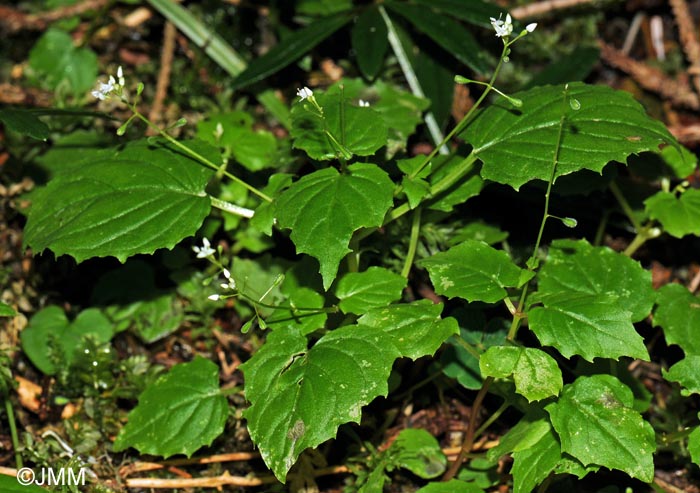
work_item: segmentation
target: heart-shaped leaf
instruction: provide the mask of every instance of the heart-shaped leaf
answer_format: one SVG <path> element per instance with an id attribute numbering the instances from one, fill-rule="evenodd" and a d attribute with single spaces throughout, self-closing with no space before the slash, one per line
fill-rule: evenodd
<path id="1" fill-rule="evenodd" d="M 646 211 L 650 218 L 658 220 L 663 227 L 664 231 L 677 238 L 681 238 L 690 234 L 700 237 L 700 190 L 694 189 L 688 189 L 679 196 L 670 192 L 661 191 L 644 201 Z"/>
<path id="2" fill-rule="evenodd" d="M 73 168 L 70 173 L 60 173 L 43 189 L 36 192 L 25 231 L 25 242 L 37 252 L 49 248 L 58 255 L 69 254 L 79 262 L 92 257 L 116 256 L 122 263 L 127 257 L 140 253 L 152 253 L 159 248 L 171 248 L 184 238 L 195 234 L 210 210 L 210 200 L 204 189 L 214 172 L 169 145 L 150 145 L 144 140 L 128 146 L 111 157 L 105 157 L 105 151 L 98 151 L 98 159 Z M 217 163 L 220 158 L 218 151 L 202 143 L 185 143 L 197 152 Z"/>
<path id="3" fill-rule="evenodd" d="M 668 284 L 658 290 L 657 307 L 654 314 L 654 326 L 662 326 L 667 344 L 675 344 L 681 347 L 687 356 L 691 355 L 700 356 L 700 339 L 697 332 L 700 327 L 700 298 L 696 297 L 684 286 L 677 284 Z"/>
<path id="4" fill-rule="evenodd" d="M 399 299 L 407 281 L 401 276 L 387 269 L 379 267 L 371 267 L 365 271 L 358 273 L 348 273 L 341 278 L 336 287 L 335 294 L 340 300 L 339 307 L 343 312 L 361 314 L 375 307 L 385 306 Z"/>
<path id="5" fill-rule="evenodd" d="M 558 401 L 547 406 L 553 426 L 560 438 L 562 451 L 572 455 L 585 465 L 593 464 L 623 471 L 631 476 L 650 483 L 654 477 L 653 453 L 656 449 L 654 432 L 650 424 L 644 420 L 640 414 L 632 408 L 634 399 L 631 390 L 611 375 L 595 375 L 588 377 L 581 376 L 572 384 L 566 385 Z"/>
<path id="6" fill-rule="evenodd" d="M 480 241 L 469 240 L 447 250 L 420 261 L 419 264 L 427 269 L 436 292 L 451 297 L 459 297 L 470 301 L 482 301 L 490 303 L 498 302 L 507 296 L 506 287 L 513 287 L 518 285 L 522 270 L 514 264 L 506 252 L 497 250 Z"/>
<path id="7" fill-rule="evenodd" d="M 66 364 L 66 370 L 81 351 L 85 349 L 84 336 L 94 337 L 98 343 L 108 342 L 113 335 L 112 323 L 96 307 L 81 312 L 71 323 L 67 318 L 63 310 L 57 306 L 49 306 L 36 313 L 31 319 L 27 328 L 21 332 L 20 336 L 23 350 L 35 366 L 47 375 L 54 375 L 59 370 L 54 363 L 54 355 L 58 355 Z"/>
<path id="8" fill-rule="evenodd" d="M 510 185 L 517 190 L 525 183 L 535 179 L 549 181 L 555 156 L 557 161 L 554 179 L 586 168 L 600 173 L 609 161 L 625 162 L 629 154 L 657 150 L 661 143 L 678 144 L 662 123 L 647 116 L 642 107 L 629 93 L 614 90 L 605 86 L 595 86 L 574 82 L 567 85 L 539 87 L 511 95 L 522 101 L 522 107 L 515 109 L 503 98 L 481 112 L 468 127 L 465 134 L 467 140 L 473 145 L 475 154 L 484 162 L 481 174 L 483 178 Z"/>
<path id="9" fill-rule="evenodd" d="M 149 454 L 167 457 L 177 454 L 191 455 L 203 446 L 211 444 L 214 439 L 222 433 L 228 414 L 228 405 L 219 388 L 219 369 L 213 362 L 197 356 L 192 362 L 177 365 L 151 385 L 140 395 L 138 405 L 130 412 L 128 423 L 120 432 L 112 448 L 117 452 L 133 447 L 143 454 Z"/>
<path id="10" fill-rule="evenodd" d="M 295 183 L 280 196 L 276 203 L 277 217 L 280 227 L 292 229 L 291 238 L 295 244 L 299 253 L 306 253 L 318 259 L 325 290 L 329 287 L 336 275 L 339 263 L 350 250 L 348 246 L 353 232 L 363 227 L 377 227 L 381 225 L 385 214 L 392 204 L 393 198 L 393 183 L 385 172 L 374 164 L 355 164 L 348 167 L 348 173 L 341 174 L 333 168 L 328 168 L 308 174 Z"/>
<path id="11" fill-rule="evenodd" d="M 563 385 L 562 375 L 557 363 L 553 358 L 543 351 L 535 348 L 498 346 L 489 348 L 481 357 L 479 363 L 482 375 L 500 378 L 507 378 L 513 376 L 517 392 L 524 396 L 530 401 L 539 400 L 558 395 Z"/>

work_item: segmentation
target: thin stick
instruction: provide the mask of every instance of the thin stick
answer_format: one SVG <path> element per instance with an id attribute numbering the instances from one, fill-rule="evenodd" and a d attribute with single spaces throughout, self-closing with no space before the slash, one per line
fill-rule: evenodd
<path id="1" fill-rule="evenodd" d="M 667 76 L 658 69 L 632 59 L 613 47 L 599 40 L 598 44 L 601 50 L 601 58 L 609 65 L 626 73 L 636 81 L 642 88 L 656 93 L 676 106 L 681 106 L 696 110 L 700 108 L 700 100 L 697 94 L 693 93 L 689 86 Z"/>
<path id="2" fill-rule="evenodd" d="M 689 73 L 692 74 L 692 78 L 696 91 L 700 93 L 700 44 L 697 37 L 695 25 L 687 4 L 685 0 L 669 0 L 678 26 L 681 43 L 687 59 L 690 64 Z"/>
<path id="3" fill-rule="evenodd" d="M 518 19 L 529 19 L 543 16 L 556 10 L 560 10 L 588 4 L 596 2 L 598 0 L 545 0 L 543 1 L 534 3 L 512 9 L 510 12 L 513 18 Z"/>
<path id="4" fill-rule="evenodd" d="M 149 115 L 149 120 L 157 124 L 161 121 L 164 103 L 168 90 L 175 47 L 175 40 L 177 32 L 173 23 L 166 21 L 163 36 L 163 44 L 161 54 L 160 66 L 153 103 Z M 151 135 L 155 135 L 155 130 L 149 127 L 148 132 Z"/>
<path id="5" fill-rule="evenodd" d="M 112 0 L 86 0 L 76 4 L 57 8 L 47 12 L 42 12 L 35 14 L 25 14 L 15 9 L 8 7 L 0 7 L 0 22 L 11 32 L 27 29 L 36 30 L 42 30 L 46 28 L 48 24 L 69 17 L 77 16 L 89 11 L 99 10 L 109 4 Z"/>

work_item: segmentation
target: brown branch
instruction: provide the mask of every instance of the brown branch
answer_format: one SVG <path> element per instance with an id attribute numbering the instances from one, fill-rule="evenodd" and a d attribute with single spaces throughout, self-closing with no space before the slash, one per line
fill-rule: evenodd
<path id="1" fill-rule="evenodd" d="M 694 85 L 697 92 L 700 93 L 700 45 L 692 18 L 687 4 L 685 0 L 669 0 L 678 26 L 681 43 L 687 59 L 690 64 L 689 72 L 692 76 Z"/>
<path id="2" fill-rule="evenodd" d="M 259 452 L 236 452 L 234 453 L 220 454 L 207 457 L 203 457 L 187 459 L 176 459 L 163 461 L 155 463 L 153 462 L 137 462 L 121 468 L 119 472 L 120 476 L 124 478 L 135 472 L 141 472 L 161 469 L 173 466 L 200 464 L 220 463 L 224 462 L 245 461 L 260 458 Z"/>
<path id="3" fill-rule="evenodd" d="M 173 59 L 174 55 L 176 35 L 177 33 L 175 26 L 170 22 L 166 22 L 164 30 L 159 73 L 157 81 L 156 90 L 151 110 L 149 114 L 149 119 L 153 122 L 157 124 L 161 119 L 163 108 L 169 85 Z"/>
<path id="4" fill-rule="evenodd" d="M 250 487 L 277 483 L 279 482 L 276 477 L 272 475 L 258 476 L 232 476 L 225 471 L 222 475 L 214 477 L 209 477 L 185 479 L 138 478 L 129 479 L 125 481 L 127 488 L 174 488 L 172 489 L 203 487 L 218 488 L 225 485 L 230 485 L 242 487 Z M 333 466 L 314 471 L 314 476 L 317 477 L 338 474 L 345 474 L 351 472 L 346 466 Z"/>
<path id="5" fill-rule="evenodd" d="M 660 70 L 626 56 L 622 52 L 599 40 L 599 46 L 601 50 L 601 58 L 608 64 L 626 73 L 636 81 L 642 88 L 659 94 L 676 106 L 681 106 L 696 110 L 700 109 L 700 98 L 688 86 L 667 76 Z"/>
<path id="6" fill-rule="evenodd" d="M 557 10 L 566 9 L 595 2 L 598 0 L 546 0 L 519 7 L 509 10 L 514 19 L 528 19 L 541 17 L 553 11 Z"/>
<path id="7" fill-rule="evenodd" d="M 19 31 L 24 29 L 35 30 L 41 30 L 46 29 L 47 25 L 58 20 L 82 14 L 89 11 L 101 9 L 109 4 L 112 0 L 85 0 L 76 4 L 62 7 L 46 12 L 34 14 L 26 14 L 13 8 L 4 6 L 0 7 L 0 24 L 3 24 L 6 30 L 13 32 Z"/>

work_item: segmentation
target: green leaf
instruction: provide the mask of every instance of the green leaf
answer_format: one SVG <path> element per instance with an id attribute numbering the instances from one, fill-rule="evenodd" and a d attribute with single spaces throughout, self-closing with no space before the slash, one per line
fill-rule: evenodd
<path id="1" fill-rule="evenodd" d="M 374 266 L 361 273 L 347 273 L 338 282 L 334 293 L 340 300 L 339 307 L 345 313 L 361 314 L 367 312 L 370 308 L 385 306 L 399 299 L 407 281 L 405 278 L 387 269 Z"/>
<path id="2" fill-rule="evenodd" d="M 675 344 L 681 347 L 686 355 L 700 356 L 700 339 L 697 335 L 697 329 L 700 325 L 700 299 L 692 294 L 688 289 L 679 284 L 667 284 L 658 290 L 657 305 L 653 320 L 655 327 L 662 326 L 667 344 Z"/>
<path id="3" fill-rule="evenodd" d="M 489 303 L 494 303 L 504 299 L 507 295 L 506 287 L 516 287 L 522 271 L 514 264 L 506 252 L 497 250 L 482 242 L 470 240 L 420 261 L 419 265 L 426 268 L 437 293 L 451 298 L 458 297 L 471 301 L 483 301 Z"/>
<path id="4" fill-rule="evenodd" d="M 664 231 L 674 237 L 679 238 L 692 234 L 696 236 L 700 236 L 700 190 L 696 189 L 689 189 L 677 196 L 673 192 L 660 191 L 647 199 L 644 202 L 646 212 L 651 219 L 658 220 L 663 227 Z"/>
<path id="5" fill-rule="evenodd" d="M 393 343 L 399 350 L 404 357 L 408 357 L 414 360 L 426 355 L 433 355 L 447 338 L 458 333 L 459 328 L 454 318 L 441 319 L 440 315 L 443 309 L 443 304 L 434 304 L 428 300 L 420 300 L 409 304 L 397 304 L 371 310 L 358 319 L 358 324 L 378 329 L 389 334 L 393 337 Z"/>
<path id="6" fill-rule="evenodd" d="M 23 485 L 19 483 L 16 477 L 11 476 L 0 473 L 0 490 L 4 493 L 46 493 L 47 490 L 34 484 Z M 37 480 L 41 480 L 40 476 Z"/>
<path id="7" fill-rule="evenodd" d="M 65 80 L 74 95 L 81 95 L 93 87 L 97 78 L 98 63 L 96 54 L 88 48 L 78 48 L 74 46 L 71 36 L 62 30 L 50 28 L 41 36 L 30 52 L 29 59 L 29 66 L 34 72 L 34 76 L 37 82 L 51 90 L 56 90 Z"/>
<path id="8" fill-rule="evenodd" d="M 200 121 L 197 126 L 197 137 L 214 145 L 224 148 L 227 155 L 231 155 L 248 170 L 255 171 L 270 167 L 277 167 L 277 141 L 271 132 L 265 131 L 257 131 L 252 128 L 253 121 L 250 115 L 242 111 L 233 111 L 233 112 L 211 115 L 205 120 Z"/>
<path id="9" fill-rule="evenodd" d="M 479 364 L 482 375 L 498 378 L 507 378 L 513 376 L 517 392 L 525 397 L 530 401 L 539 400 L 558 395 L 563 385 L 562 375 L 557 363 L 551 356 L 539 349 L 522 347 L 495 346 L 490 348 L 480 357 Z"/>
<path id="10" fill-rule="evenodd" d="M 529 313 L 529 325 L 542 344 L 554 346 L 567 358 L 577 354 L 590 362 L 595 356 L 616 359 L 623 355 L 648 360 L 648 354 L 642 338 L 631 323 L 644 319 L 649 314 L 654 298 L 650 273 L 642 269 L 638 263 L 606 247 L 593 247 L 584 241 L 556 240 L 551 246 L 547 261 L 539 274 L 539 288 L 534 300 L 543 302 L 544 306 L 532 309 Z"/>
<path id="11" fill-rule="evenodd" d="M 323 327 L 327 317 L 327 313 L 310 310 L 311 309 L 321 309 L 324 305 L 324 297 L 315 290 L 308 288 L 301 287 L 295 289 L 289 296 L 283 306 L 289 306 L 292 308 L 277 308 L 269 317 L 265 318 L 265 322 L 270 329 L 274 330 L 294 328 L 304 335 L 308 334 Z"/>
<path id="12" fill-rule="evenodd" d="M 407 139 L 415 132 L 417 126 L 423 123 L 422 113 L 429 105 L 429 100 L 418 97 L 393 85 L 388 84 L 383 81 L 378 80 L 369 86 L 359 79 L 344 79 L 332 87 L 333 91 L 343 85 L 345 98 L 358 102 L 362 100 L 370 103 L 370 108 L 377 111 L 388 128 L 387 156 L 391 157 L 397 152 L 406 148 Z"/>
<path id="13" fill-rule="evenodd" d="M 469 483 L 455 479 L 445 482 L 432 482 L 416 491 L 416 493 L 485 493 L 484 490 L 472 483 Z"/>
<path id="14" fill-rule="evenodd" d="M 594 247 L 584 240 L 555 240 L 550 247 L 546 262 L 538 275 L 539 281 L 537 297 L 547 305 L 547 301 L 557 297 L 564 293 L 576 293 L 584 295 L 609 295 L 618 297 L 620 307 L 632 312 L 632 322 L 642 321 L 648 316 L 654 303 L 656 295 L 652 285 L 650 272 L 642 268 L 638 262 L 607 247 Z"/>
<path id="15" fill-rule="evenodd" d="M 17 312 L 9 305 L 5 303 L 0 301 L 0 317 L 13 317 L 17 315 Z"/>
<path id="16" fill-rule="evenodd" d="M 497 5 L 481 0 L 469 0 L 467 3 L 462 0 L 413 0 L 416 4 L 421 5 L 425 8 L 430 8 L 444 15 L 453 17 L 470 23 L 476 25 L 492 29 L 489 19 L 491 17 L 497 17 L 503 13 L 503 9 Z"/>
<path id="17" fill-rule="evenodd" d="M 644 420 L 640 414 L 632 409 L 633 397 L 631 390 L 611 375 L 595 375 L 590 377 L 580 377 L 572 384 L 566 385 L 558 401 L 547 406 L 553 426 L 559 436 L 563 452 L 570 454 L 586 466 L 592 464 L 620 470 L 649 484 L 654 478 L 653 454 L 656 448 L 654 432 L 650 424 Z"/>
<path id="18" fill-rule="evenodd" d="M 35 195 L 25 231 L 25 241 L 37 252 L 49 248 L 58 255 L 69 254 L 79 262 L 92 257 L 116 256 L 122 263 L 127 257 L 140 253 L 152 253 L 159 248 L 171 248 L 182 239 L 195 233 L 210 210 L 210 200 L 204 189 L 214 172 L 165 145 L 150 146 L 146 141 L 141 141 L 127 147 L 113 157 L 104 157 L 104 152 L 99 158 L 57 176 Z M 186 145 L 217 162 L 218 152 L 208 146 L 194 141 Z"/>
<path id="19" fill-rule="evenodd" d="M 696 168 L 698 159 L 696 155 L 683 145 L 679 145 L 678 147 L 672 146 L 666 146 L 659 153 L 664 162 L 673 173 L 676 178 L 684 179 L 691 175 Z"/>
<path id="20" fill-rule="evenodd" d="M 486 223 L 482 221 L 474 221 L 455 231 L 455 235 L 449 240 L 449 245 L 455 245 L 468 240 L 481 241 L 489 245 L 500 243 L 508 239 L 509 233 L 495 226 Z"/>
<path id="21" fill-rule="evenodd" d="M 36 116 L 33 112 L 17 108 L 4 108 L 0 110 L 0 121 L 4 123 L 7 129 L 14 131 L 23 135 L 27 135 L 38 140 L 46 141 L 49 136 L 49 127 Z"/>
<path id="22" fill-rule="evenodd" d="M 140 396 L 138 405 L 130 412 L 127 425 L 121 429 L 112 449 L 118 452 L 134 446 L 140 453 L 167 457 L 177 454 L 183 454 L 189 457 L 201 447 L 209 445 L 223 432 L 228 414 L 227 401 L 219 389 L 219 369 L 213 362 L 197 356 L 192 362 L 175 365 L 169 372 L 147 387 Z"/>
<path id="23" fill-rule="evenodd" d="M 369 8 L 358 17 L 352 29 L 352 46 L 355 54 L 359 69 L 366 78 L 371 79 L 375 78 L 382 67 L 388 47 L 387 27 L 377 9 L 378 8 Z"/>
<path id="24" fill-rule="evenodd" d="M 85 347 L 84 336 L 90 336 L 94 338 L 100 343 L 108 342 L 113 336 L 113 328 L 111 322 L 96 308 L 88 309 L 82 312 L 70 323 L 63 310 L 57 306 L 50 306 L 39 311 L 30 319 L 29 324 L 21 333 L 20 337 L 23 351 L 37 368 L 47 375 L 54 375 L 61 369 L 55 366 L 55 355 L 59 356 L 66 365 L 63 369 L 67 369 Z"/>
<path id="25" fill-rule="evenodd" d="M 429 202 L 429 209 L 450 212 L 454 209 L 454 206 L 464 203 L 470 198 L 477 196 L 482 190 L 484 181 L 479 174 L 479 165 L 474 167 L 454 185 Z M 431 184 L 435 185 L 442 179 L 457 169 L 463 166 L 465 158 L 457 155 L 447 157 L 439 156 L 433 159 L 434 166 L 430 178 Z"/>
<path id="26" fill-rule="evenodd" d="M 479 358 L 465 349 L 454 337 L 448 340 L 448 345 L 442 353 L 440 359 L 443 371 L 448 377 L 455 378 L 463 387 L 473 390 L 477 390 L 481 387 L 483 379 L 479 365 Z M 460 324 L 460 337 L 466 342 L 483 352 L 491 346 L 499 346 L 505 344 L 507 333 L 511 322 L 498 318 L 491 319 L 487 324 L 483 315 L 475 319 L 464 321 L 462 317 L 457 316 Z"/>
<path id="27" fill-rule="evenodd" d="M 316 90 L 314 97 L 323 110 L 323 115 L 311 104 L 305 101 L 298 101 L 291 110 L 292 124 L 291 135 L 293 139 L 293 147 L 304 150 L 311 158 L 318 160 L 331 160 L 344 156 L 348 160 L 352 155 L 365 156 L 373 155 L 376 151 L 387 143 L 387 128 L 381 115 L 371 107 L 362 107 L 351 104 L 351 99 L 345 95 L 339 85 L 334 85 L 325 93 Z"/>
<path id="28" fill-rule="evenodd" d="M 322 15 L 326 16 L 352 8 L 352 0 L 299 0 L 297 3 L 297 12 L 302 14 L 311 15 Z"/>
<path id="29" fill-rule="evenodd" d="M 527 450 L 535 446 L 547 433 L 551 432 L 551 425 L 544 410 L 538 404 L 532 405 L 528 411 L 515 426 L 510 429 L 501 439 L 498 445 L 487 452 L 487 459 L 495 461 L 505 454 Z"/>
<path id="30" fill-rule="evenodd" d="M 424 7 L 403 2 L 386 2 L 387 6 L 395 13 L 404 17 L 420 31 L 429 37 L 458 60 L 477 72 L 483 74 L 490 69 L 488 61 L 484 51 L 478 44 L 470 32 L 463 26 L 449 17 Z"/>
<path id="31" fill-rule="evenodd" d="M 663 124 L 647 116 L 642 107 L 630 94 L 602 86 L 591 86 L 576 82 L 570 83 L 564 100 L 564 86 L 544 86 L 511 95 L 524 103 L 517 111 L 503 98 L 487 108 L 468 126 L 465 139 L 473 145 L 475 154 L 483 161 L 482 178 L 510 185 L 517 190 L 526 182 L 537 179 L 549 182 L 555 151 L 558 157 L 555 178 L 583 169 L 600 172 L 609 161 L 624 162 L 630 154 L 657 149 L 661 143 L 678 144 Z M 562 114 L 565 116 L 560 145 L 557 151 Z"/>
<path id="32" fill-rule="evenodd" d="M 307 339 L 294 330 L 276 331 L 270 333 L 264 346 L 247 362 L 241 367 L 246 379 L 246 398 L 252 403 L 245 413 L 251 438 L 259 448 L 264 461 L 280 481 L 284 481 L 287 473 L 303 450 L 314 447 L 335 436 L 338 427 L 345 422 L 359 422 L 362 407 L 378 396 L 388 394 L 387 381 L 393 362 L 401 354 L 392 342 L 392 337 L 372 327 L 346 326 L 325 334 L 311 349 L 307 349 Z"/>
<path id="33" fill-rule="evenodd" d="M 347 23 L 352 17 L 346 13 L 336 15 L 320 19 L 286 37 L 283 42 L 276 45 L 264 55 L 251 61 L 247 68 L 234 80 L 232 89 L 238 89 L 256 82 L 260 81 L 297 60 L 303 56 L 310 50 Z"/>
<path id="34" fill-rule="evenodd" d="M 690 454 L 692 460 L 696 465 L 700 465 L 700 427 L 696 427 L 690 434 L 688 437 L 688 443 L 687 447 Z"/>
<path id="35" fill-rule="evenodd" d="M 332 167 L 308 174 L 295 183 L 276 200 L 277 219 L 281 228 L 288 228 L 292 230 L 291 237 L 299 253 L 306 253 L 319 260 L 324 289 L 328 289 L 336 275 L 339 263 L 350 250 L 348 246 L 353 232 L 363 227 L 377 227 L 382 224 L 386 211 L 391 207 L 392 203 L 394 185 L 385 172 L 373 164 L 355 164 L 348 167 L 348 174 L 341 174 Z"/>
<path id="36" fill-rule="evenodd" d="M 700 356 L 692 355 L 686 357 L 671 367 L 668 371 L 663 370 L 663 375 L 666 380 L 677 382 L 683 387 L 680 394 L 687 396 L 695 393 L 700 395 Z"/>
<path id="37" fill-rule="evenodd" d="M 563 293 L 556 301 L 533 309 L 528 314 L 529 326 L 543 345 L 553 346 L 564 356 L 568 358 L 578 354 L 589 362 L 597 357 L 617 359 L 623 355 L 648 361 L 649 357 L 642 338 L 636 331 L 630 320 L 631 312 L 621 309 L 617 297 L 602 295 L 578 295 L 574 293 Z"/>
<path id="38" fill-rule="evenodd" d="M 549 431 L 541 436 L 539 440 L 526 449 L 513 453 L 513 465 L 511 469 L 511 473 L 513 477 L 513 493 L 530 493 L 551 474 L 561 459 L 561 447 L 554 432 L 550 427 Z"/>
<path id="39" fill-rule="evenodd" d="M 585 467 L 574 458 L 561 452 L 561 446 L 557 437 L 550 425 L 547 433 L 543 434 L 540 439 L 528 448 L 513 452 L 513 464 L 511 471 L 513 478 L 513 493 L 530 493 L 552 473 L 558 474 L 563 473 L 577 475 L 580 479 L 587 474 L 598 470 L 598 466 L 593 465 Z"/>
<path id="40" fill-rule="evenodd" d="M 432 479 L 442 474 L 446 470 L 447 459 L 442 451 L 439 443 L 435 437 L 425 430 L 421 429 L 412 429 L 408 428 L 401 431 L 391 446 L 389 452 L 395 452 L 394 461 L 395 465 L 407 469 L 419 477 L 425 479 Z"/>

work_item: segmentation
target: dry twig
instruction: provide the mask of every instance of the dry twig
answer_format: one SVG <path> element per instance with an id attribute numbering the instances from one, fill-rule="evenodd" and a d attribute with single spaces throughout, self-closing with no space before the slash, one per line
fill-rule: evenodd
<path id="1" fill-rule="evenodd" d="M 0 7 L 0 22 L 8 32 L 15 32 L 25 29 L 34 30 L 43 30 L 51 23 L 64 18 L 82 14 L 89 11 L 99 10 L 109 4 L 111 0 L 85 0 L 76 4 L 62 7 L 46 12 L 42 12 L 35 14 L 26 14 L 11 7 L 3 6 Z"/>
<path id="2" fill-rule="evenodd" d="M 690 64 L 689 72 L 692 76 L 694 85 L 697 92 L 700 93 L 700 44 L 695 30 L 695 26 L 687 4 L 685 0 L 669 0 L 678 26 L 681 43 L 687 59 Z"/>
<path id="3" fill-rule="evenodd" d="M 156 91 L 150 113 L 149 114 L 149 119 L 157 124 L 161 119 L 163 108 L 169 85 L 175 46 L 176 35 L 177 33 L 175 26 L 170 22 L 166 22 L 164 30 L 159 73 L 156 87 Z M 152 135 L 156 132 L 149 129 L 150 134 Z"/>
<path id="4" fill-rule="evenodd" d="M 673 104 L 696 110 L 700 109 L 700 99 L 697 94 L 693 93 L 688 85 L 668 77 L 660 70 L 626 56 L 622 52 L 599 40 L 599 46 L 601 50 L 601 58 L 610 65 L 626 73 L 645 89 L 657 93 L 668 100 Z"/>
<path id="5" fill-rule="evenodd" d="M 514 19 L 528 19 L 541 17 L 553 11 L 570 8 L 577 6 L 596 2 L 598 0 L 546 0 L 519 7 L 509 10 Z"/>

